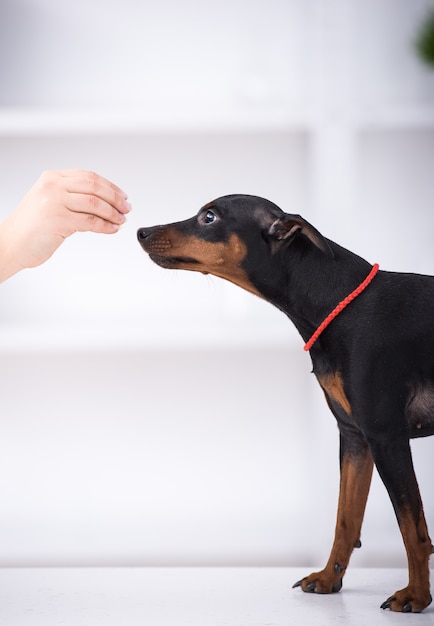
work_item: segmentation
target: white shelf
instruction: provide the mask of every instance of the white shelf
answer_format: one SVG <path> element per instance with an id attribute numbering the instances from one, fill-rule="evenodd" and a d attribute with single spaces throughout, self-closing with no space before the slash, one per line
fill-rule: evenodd
<path id="1" fill-rule="evenodd" d="M 163 107 L 156 109 L 116 109 L 112 110 L 102 109 L 70 110 L 64 109 L 0 108 L 0 136 L 32 136 L 78 133 L 96 135 L 100 134 L 151 133 L 189 132 L 256 131 L 280 131 L 286 129 L 304 129 L 312 124 L 312 115 L 307 111 L 280 107 L 256 107 L 224 106 L 214 109 L 205 103 L 201 108 Z"/>
<path id="2" fill-rule="evenodd" d="M 21 108 L 0 108 L 0 137 L 20 137 L 67 134 L 98 135 L 191 132 L 241 132 L 306 131 L 313 132 L 336 122 L 356 132 L 368 129 L 434 129 L 434 107 L 422 105 L 409 107 L 368 106 L 362 110 L 336 112 L 331 109 L 319 110 L 304 108 L 223 106 L 219 108 L 168 108 L 136 110 L 132 109 L 88 109 L 84 110 Z"/>
<path id="3" fill-rule="evenodd" d="M 229 350 L 256 348 L 284 349 L 297 349 L 303 352 L 303 341 L 289 321 L 284 318 L 271 327 L 267 324 L 247 324 L 242 321 L 231 323 L 227 321 L 214 325 L 211 333 L 206 325 L 191 327 L 181 321 L 172 320 L 165 325 L 157 320 L 148 320 L 140 326 L 130 326 L 125 329 L 117 329 L 114 325 L 95 328 L 87 326 L 70 328 L 63 326 L 49 328 L 25 326 L 10 328 L 6 327 L 0 328 L 0 353 L 47 352 L 109 351 L 198 350 L 218 349 Z"/>
<path id="4" fill-rule="evenodd" d="M 424 105 L 418 106 L 388 107 L 384 106 L 372 107 L 367 107 L 354 115 L 355 125 L 361 130 L 371 130 L 392 129 L 405 130 L 434 129 L 434 102 L 432 106 Z"/>

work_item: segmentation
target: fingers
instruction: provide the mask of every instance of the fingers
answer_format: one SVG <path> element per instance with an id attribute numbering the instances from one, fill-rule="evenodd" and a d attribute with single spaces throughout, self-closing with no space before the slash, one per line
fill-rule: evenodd
<path id="1" fill-rule="evenodd" d="M 93 214 L 80 213 L 76 212 L 74 218 L 74 223 L 73 228 L 74 232 L 90 232 L 106 234 L 113 234 L 119 231 L 121 224 L 106 220 Z"/>
<path id="2" fill-rule="evenodd" d="M 51 181 L 55 178 L 63 189 L 62 205 L 70 212 L 70 224 L 71 230 L 91 230 L 95 232 L 116 232 L 126 219 L 125 215 L 131 210 L 131 206 L 127 199 L 127 194 L 118 186 L 94 172 L 82 170 L 62 170 L 53 172 L 46 172 L 45 176 Z M 84 214 L 82 217 L 76 214 Z"/>
<path id="3" fill-rule="evenodd" d="M 81 193 L 91 193 L 100 186 L 109 188 L 118 193 L 125 199 L 129 196 L 119 187 L 110 181 L 99 175 L 94 172 L 82 170 L 76 170 L 70 169 L 68 170 L 58 170 L 58 175 L 66 179 L 70 179 L 69 182 L 82 186 Z M 79 189 L 75 189 L 75 191 L 79 191 Z"/>
<path id="4" fill-rule="evenodd" d="M 83 223 L 87 223 L 91 224 L 98 218 L 118 226 L 122 225 L 126 220 L 125 216 L 130 210 L 130 206 L 125 199 L 119 200 L 119 194 L 107 198 L 107 194 L 101 193 L 100 196 L 82 193 L 73 193 L 69 192 L 65 199 L 65 208 L 74 213 L 79 214 L 83 214 L 84 220 L 79 220 Z M 74 220 L 79 219 L 78 215 L 74 215 Z M 107 199 L 101 197 L 103 194 Z"/>

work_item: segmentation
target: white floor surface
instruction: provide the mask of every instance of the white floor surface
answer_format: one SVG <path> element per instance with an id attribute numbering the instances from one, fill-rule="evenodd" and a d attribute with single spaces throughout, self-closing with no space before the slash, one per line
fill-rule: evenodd
<path id="1" fill-rule="evenodd" d="M 407 571 L 396 569 L 361 569 L 349 570 L 344 580 L 343 591 L 329 596 L 302 593 L 299 589 L 291 589 L 292 584 L 310 572 L 296 568 L 2 568 L 0 572 L 0 625 L 5 626 L 232 626 L 337 626 L 395 625 L 434 624 L 434 609 L 431 605 L 423 614 L 396 614 L 379 609 L 380 604 L 396 590 L 404 586 L 407 580 Z"/>

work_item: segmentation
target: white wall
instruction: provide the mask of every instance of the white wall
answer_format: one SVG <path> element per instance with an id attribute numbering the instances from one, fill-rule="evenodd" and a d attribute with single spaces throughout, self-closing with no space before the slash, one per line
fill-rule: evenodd
<path id="1" fill-rule="evenodd" d="M 90 167 L 120 184 L 130 195 L 134 212 L 116 237 L 74 236 L 43 267 L 18 275 L 1 286 L 0 329 L 1 410 L 0 415 L 0 564 L 289 564 L 318 565 L 326 558 L 333 533 L 338 484 L 337 429 L 313 377 L 300 339 L 285 317 L 264 302 L 222 281 L 193 274 L 167 272 L 151 264 L 136 242 L 137 227 L 187 218 L 215 196 L 237 192 L 267 196 L 288 212 L 300 212 L 333 239 L 387 268 L 433 273 L 432 249 L 434 180 L 434 74 L 418 62 L 411 44 L 430 1 L 379 0 L 296 0 L 184 2 L 5 0 L 0 7 L 0 215 L 7 216 L 44 168 Z M 353 556 L 358 565 L 405 564 L 403 547 L 386 492 L 375 475 L 363 536 L 363 549 Z M 415 442 L 415 462 L 431 528 L 434 524 L 434 501 L 431 496 L 432 440 Z"/>

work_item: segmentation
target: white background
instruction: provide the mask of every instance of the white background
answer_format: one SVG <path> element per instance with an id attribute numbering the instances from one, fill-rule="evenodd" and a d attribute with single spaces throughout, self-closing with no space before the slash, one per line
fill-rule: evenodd
<path id="1" fill-rule="evenodd" d="M 194 274 L 166 272 L 150 263 L 135 240 L 137 227 L 187 218 L 212 198 L 229 193 L 263 194 L 289 212 L 301 213 L 329 237 L 387 269 L 434 273 L 432 250 L 434 179 L 434 73 L 419 62 L 412 43 L 430 2 L 425 0 L 253 0 L 186 1 L 3 0 L 0 11 L 0 118 L 1 214 L 6 217 L 45 168 L 91 168 L 115 181 L 128 192 L 134 209 L 122 231 L 114 237 L 74 236 L 43 267 L 20 274 L 1 286 L 0 327 L 0 565 L 170 565 L 191 564 L 308 565 L 325 560 L 332 539 L 338 486 L 338 438 L 335 423 L 310 372 L 310 361 L 290 323 L 269 305 L 217 279 Z M 375 475 L 362 538 L 363 547 L 353 558 L 360 565 L 403 565 L 404 551 L 388 496 Z M 432 440 L 414 442 L 415 460 L 428 521 L 434 527 Z"/>

